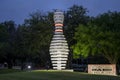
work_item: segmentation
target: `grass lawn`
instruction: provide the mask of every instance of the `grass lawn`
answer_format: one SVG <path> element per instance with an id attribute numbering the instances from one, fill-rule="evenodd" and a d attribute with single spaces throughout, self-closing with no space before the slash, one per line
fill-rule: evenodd
<path id="1" fill-rule="evenodd" d="M 21 70 L 13 69 L 0 69 L 0 76 L 1 74 L 12 73 L 17 72 L 21 72 Z"/>
<path id="2" fill-rule="evenodd" d="M 72 72 L 58 71 L 47 71 L 43 70 L 45 71 L 35 70 L 33 71 L 20 72 L 16 72 L 16 71 L 13 73 L 14 72 L 10 73 L 5 73 L 7 74 L 3 73 L 3 75 L 1 72 L 0 76 L 0 80 L 120 80 L 120 76 L 109 76 L 97 75 L 93 75 L 85 73 L 77 72 Z"/>

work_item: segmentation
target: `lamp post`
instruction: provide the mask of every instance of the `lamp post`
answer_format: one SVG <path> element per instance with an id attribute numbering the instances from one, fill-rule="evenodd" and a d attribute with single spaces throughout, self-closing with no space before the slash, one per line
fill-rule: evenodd
<path id="1" fill-rule="evenodd" d="M 50 46 L 49 53 L 50 51 L 51 60 L 53 68 L 54 69 L 58 70 L 62 70 L 66 68 L 66 64 L 68 59 L 69 50 L 68 49 L 68 45 L 63 33 L 63 27 L 64 15 L 62 11 L 58 10 L 57 9 L 54 13 L 54 17 L 55 29 L 54 33 Z"/>

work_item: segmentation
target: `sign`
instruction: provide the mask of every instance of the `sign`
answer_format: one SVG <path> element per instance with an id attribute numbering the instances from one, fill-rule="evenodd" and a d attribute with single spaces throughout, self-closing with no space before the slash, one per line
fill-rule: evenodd
<path id="1" fill-rule="evenodd" d="M 88 64 L 88 73 L 92 74 L 96 74 L 107 75 L 116 75 L 116 65 L 114 64 Z"/>

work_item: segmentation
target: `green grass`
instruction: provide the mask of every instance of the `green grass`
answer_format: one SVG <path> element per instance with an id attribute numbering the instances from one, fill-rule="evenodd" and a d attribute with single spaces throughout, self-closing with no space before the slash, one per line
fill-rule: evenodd
<path id="1" fill-rule="evenodd" d="M 15 69 L 0 69 L 0 74 L 12 73 L 17 72 L 21 72 L 21 70 Z"/>
<path id="2" fill-rule="evenodd" d="M 37 71 L 22 72 L 9 73 L 5 74 L 0 74 L 0 80 L 120 80 L 120 76 L 109 76 L 97 75 L 93 75 L 85 73 L 76 72 L 72 72 L 58 71 L 47 71 L 43 70 L 45 71 L 35 70 Z"/>

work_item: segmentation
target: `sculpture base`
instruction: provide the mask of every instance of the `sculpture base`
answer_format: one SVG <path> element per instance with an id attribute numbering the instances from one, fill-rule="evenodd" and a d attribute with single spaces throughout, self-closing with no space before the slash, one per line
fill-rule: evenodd
<path id="1" fill-rule="evenodd" d="M 74 72 L 74 70 L 72 69 L 70 69 L 58 70 L 51 69 L 50 71 L 59 71 L 63 72 L 61 71 L 70 72 Z"/>

